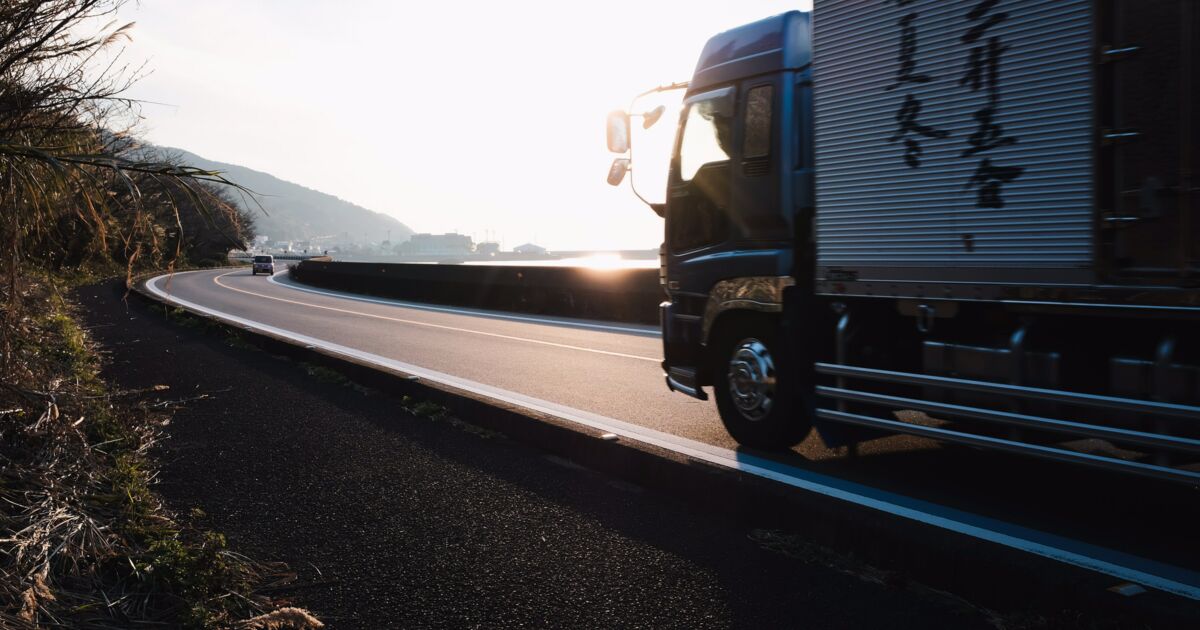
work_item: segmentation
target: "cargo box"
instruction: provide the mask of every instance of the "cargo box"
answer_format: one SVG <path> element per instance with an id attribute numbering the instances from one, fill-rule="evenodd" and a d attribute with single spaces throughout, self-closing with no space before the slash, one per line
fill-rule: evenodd
<path id="1" fill-rule="evenodd" d="M 1189 0 L 892 0 L 816 0 L 813 17 L 816 178 L 817 290 L 910 296 L 965 297 L 984 287 L 1128 286 L 1195 287 L 1200 279 L 1200 205 L 1198 166 L 1200 91 L 1200 3 Z"/>

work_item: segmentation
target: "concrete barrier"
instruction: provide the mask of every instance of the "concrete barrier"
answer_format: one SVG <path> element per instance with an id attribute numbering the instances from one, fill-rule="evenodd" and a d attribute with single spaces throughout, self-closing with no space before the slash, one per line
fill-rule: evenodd
<path id="1" fill-rule="evenodd" d="M 331 261 L 332 257 L 327 255 L 307 254 L 271 254 L 275 260 L 300 261 L 306 260 L 327 261 Z M 228 255 L 230 261 L 249 262 L 256 256 L 261 254 L 243 254 L 240 253 Z"/>
<path id="2" fill-rule="evenodd" d="M 290 266 L 290 273 L 294 279 L 314 286 L 393 298 L 460 306 L 637 323 L 658 323 L 658 304 L 665 298 L 656 269 L 596 270 L 576 267 L 453 265 L 333 262 L 306 260 Z"/>

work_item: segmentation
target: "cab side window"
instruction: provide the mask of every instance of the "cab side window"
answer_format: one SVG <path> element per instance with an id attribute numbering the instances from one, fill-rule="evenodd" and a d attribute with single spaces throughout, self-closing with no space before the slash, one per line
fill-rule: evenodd
<path id="1" fill-rule="evenodd" d="M 730 160 L 733 128 L 730 107 L 726 102 L 729 98 L 726 92 L 709 99 L 699 100 L 689 105 L 680 147 L 680 181 L 685 182 L 691 181 L 703 165 Z"/>
<path id="2" fill-rule="evenodd" d="M 744 125 L 745 129 L 742 159 L 760 158 L 769 156 L 771 148 L 772 105 L 773 97 L 773 85 L 762 85 L 752 88 L 747 94 Z"/>

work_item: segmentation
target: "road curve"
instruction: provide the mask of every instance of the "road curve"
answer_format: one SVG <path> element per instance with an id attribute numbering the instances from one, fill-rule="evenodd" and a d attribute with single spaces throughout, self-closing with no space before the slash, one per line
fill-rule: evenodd
<path id="1" fill-rule="evenodd" d="M 178 275 L 158 285 L 176 296 L 252 320 L 420 366 L 539 399 L 732 448 L 733 443 L 724 433 L 711 404 L 674 394 L 663 386 L 659 335 L 655 327 L 552 318 L 419 305 L 373 298 L 365 299 L 299 286 L 282 274 L 255 277 L 243 269 Z"/>
<path id="2" fill-rule="evenodd" d="M 284 275 L 253 277 L 247 269 L 222 269 L 155 278 L 151 284 L 173 297 L 246 320 L 485 385 L 496 389 L 648 428 L 725 450 L 737 447 L 722 429 L 713 405 L 667 391 L 662 381 L 660 339 L 654 327 L 462 309 L 351 295 L 297 284 Z M 922 439 L 899 436 L 868 441 L 852 458 L 824 447 L 813 436 L 789 455 L 769 456 L 768 460 L 952 509 L 970 523 L 973 514 L 991 530 L 1002 530 L 1009 524 L 1022 530 L 1022 536 L 1055 549 L 1084 549 L 1081 556 L 1166 576 L 1200 598 L 1200 547 L 1194 544 L 1195 523 L 1200 522 L 1200 504 L 1193 489 L 1063 465 L 956 447 L 942 447 Z"/>

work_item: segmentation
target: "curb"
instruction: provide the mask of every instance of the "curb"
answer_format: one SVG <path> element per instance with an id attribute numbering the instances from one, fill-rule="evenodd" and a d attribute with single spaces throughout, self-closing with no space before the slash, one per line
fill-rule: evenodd
<path id="1" fill-rule="evenodd" d="M 144 287 L 153 274 L 138 279 L 131 291 L 144 303 L 174 307 L 237 332 L 255 346 L 276 355 L 333 369 L 358 383 L 397 397 L 406 396 L 443 405 L 454 415 L 532 447 L 558 455 L 590 469 L 683 501 L 695 508 L 727 515 L 764 529 L 780 529 L 884 569 L 902 572 L 930 587 L 947 591 L 983 607 L 1000 610 L 1054 614 L 1069 610 L 1085 613 L 1093 628 L 1101 621 L 1148 627 L 1187 627 L 1200 616 L 1198 603 L 1166 593 L 1153 591 L 1127 598 L 1108 590 L 1117 585 L 1115 578 L 953 532 L 940 530 L 900 517 L 697 460 L 675 452 L 627 439 L 606 440 L 599 431 L 516 405 L 512 405 L 348 357 L 305 346 L 267 332 L 254 330 L 181 306 L 161 301 Z M 907 585 L 902 576 L 895 576 L 900 589 Z"/>

